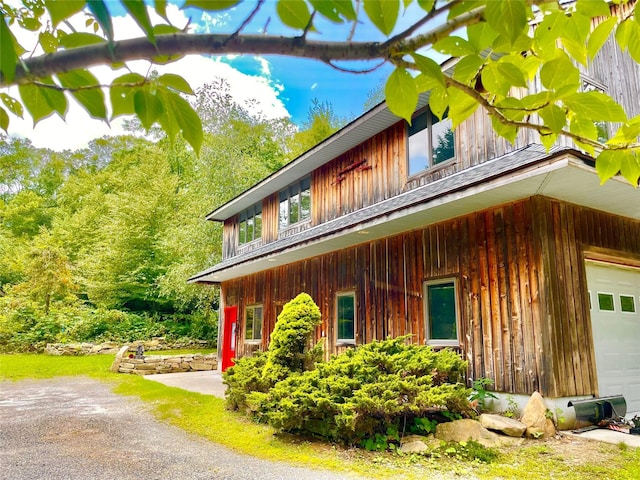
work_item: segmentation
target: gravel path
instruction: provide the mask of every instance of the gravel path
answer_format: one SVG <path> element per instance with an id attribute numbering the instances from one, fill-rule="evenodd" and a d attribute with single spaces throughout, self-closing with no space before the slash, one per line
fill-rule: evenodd
<path id="1" fill-rule="evenodd" d="M 110 479 L 125 480 L 129 479 L 196 480 L 200 479 L 259 480 L 289 479 L 296 480 L 333 480 L 358 477 L 331 472 L 294 467 L 286 464 L 257 459 L 250 456 L 236 453 L 226 448 L 186 433 L 178 428 L 159 422 L 148 412 L 143 402 L 113 394 L 107 386 L 93 379 L 78 377 L 68 377 L 50 380 L 11 382 L 0 382 L 0 480 Z"/>

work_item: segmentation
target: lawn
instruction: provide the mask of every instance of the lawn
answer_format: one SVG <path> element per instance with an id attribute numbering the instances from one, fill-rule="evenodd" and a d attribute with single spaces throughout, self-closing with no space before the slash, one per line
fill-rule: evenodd
<path id="1" fill-rule="evenodd" d="M 221 399 L 173 388 L 132 375 L 115 374 L 108 372 L 113 356 L 57 357 L 38 355 L 0 355 L 0 380 L 7 381 L 50 378 L 60 376 L 84 375 L 112 384 L 114 393 L 137 397 L 149 405 L 157 418 L 215 442 L 258 457 L 314 467 L 372 475 L 382 478 L 398 477 L 404 480 L 441 476 L 445 478 L 458 478 L 468 476 L 484 479 L 537 479 L 541 478 L 584 479 L 607 479 L 634 480 L 640 478 L 640 450 L 592 442 L 587 440 L 563 438 L 546 442 L 529 440 L 523 447 L 500 450 L 497 460 L 488 464 L 456 458 L 455 447 L 451 457 L 444 455 L 440 458 L 390 453 L 373 453 L 355 449 L 344 448 L 288 435 L 278 435 L 268 426 L 254 424 L 239 416 L 225 410 Z"/>

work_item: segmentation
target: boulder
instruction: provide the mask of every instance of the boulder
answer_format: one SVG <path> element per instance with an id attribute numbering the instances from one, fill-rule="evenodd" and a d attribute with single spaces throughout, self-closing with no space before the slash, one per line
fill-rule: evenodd
<path id="1" fill-rule="evenodd" d="M 534 392 L 523 411 L 521 422 L 526 425 L 526 436 L 532 438 L 550 438 L 556 435 L 555 427 L 552 420 L 547 417 L 547 405 L 540 393 Z"/>
<path id="2" fill-rule="evenodd" d="M 485 428 L 477 421 L 469 419 L 464 419 L 451 422 L 437 424 L 435 436 L 436 439 L 448 442 L 456 442 L 473 440 L 486 447 L 495 447 L 503 445 L 510 445 L 522 443 L 522 439 L 517 439 L 499 435 Z"/>
<path id="3" fill-rule="evenodd" d="M 511 437 L 522 437 L 526 430 L 527 426 L 521 422 L 514 419 L 494 414 L 481 414 L 478 419 L 481 425 L 489 430 L 500 432 Z"/>
<path id="4" fill-rule="evenodd" d="M 118 373 L 122 362 L 125 356 L 129 349 L 129 347 L 125 345 L 118 352 L 115 357 L 114 361 L 110 367 L 110 371 L 114 373 Z"/>
<path id="5" fill-rule="evenodd" d="M 422 453 L 430 450 L 428 443 L 433 440 L 433 434 L 427 437 L 416 435 L 408 435 L 403 438 L 401 443 L 400 450 L 403 453 Z"/>

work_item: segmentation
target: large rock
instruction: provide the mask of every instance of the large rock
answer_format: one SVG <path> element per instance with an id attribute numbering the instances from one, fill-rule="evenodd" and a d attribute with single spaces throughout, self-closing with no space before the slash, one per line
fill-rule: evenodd
<path id="1" fill-rule="evenodd" d="M 550 438 L 556 435 L 556 431 L 553 422 L 547 415 L 548 409 L 546 403 L 543 398 L 538 392 L 534 392 L 523 411 L 521 422 L 526 425 L 526 436 L 533 438 Z"/>
<path id="2" fill-rule="evenodd" d="M 110 367 L 110 371 L 114 373 L 118 373 L 122 362 L 125 357 L 125 356 L 129 349 L 129 346 L 125 345 L 118 352 L 115 357 L 114 361 Z"/>
<path id="3" fill-rule="evenodd" d="M 478 419 L 481 425 L 490 430 L 500 432 L 511 437 L 522 437 L 526 430 L 526 425 L 514 419 L 494 414 L 481 414 Z"/>
<path id="4" fill-rule="evenodd" d="M 432 450 L 434 442 L 439 445 L 439 441 L 435 440 L 433 435 L 429 435 L 428 437 L 416 435 L 408 435 L 403 438 L 401 443 L 400 450 L 403 453 L 421 453 Z"/>
<path id="5" fill-rule="evenodd" d="M 511 445 L 521 443 L 523 439 L 517 439 L 499 435 L 486 429 L 477 421 L 469 419 L 463 419 L 451 422 L 441 423 L 437 425 L 435 436 L 436 439 L 448 442 L 457 442 L 473 440 L 486 447 L 495 447 L 503 445 Z"/>

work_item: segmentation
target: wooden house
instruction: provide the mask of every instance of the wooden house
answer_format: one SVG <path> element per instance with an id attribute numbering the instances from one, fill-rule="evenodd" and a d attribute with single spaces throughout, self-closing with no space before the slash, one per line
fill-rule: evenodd
<path id="1" fill-rule="evenodd" d="M 422 96 L 411 127 L 380 104 L 267 178 L 209 214 L 207 219 L 224 223 L 223 258 L 220 263 L 192 277 L 190 281 L 220 285 L 221 364 L 226 368 L 232 359 L 266 347 L 281 306 L 301 292 L 308 292 L 320 307 L 323 320 L 315 335 L 329 355 L 373 340 L 412 334 L 415 343 L 458 349 L 468 362 L 468 381 L 482 377 L 492 379 L 498 392 L 527 395 L 537 390 L 549 398 L 557 399 L 624 394 L 630 412 L 640 412 L 640 190 L 618 176 L 601 185 L 592 160 L 569 144 L 559 144 L 547 153 L 533 132 L 522 131 L 513 145 L 494 135 L 488 116 L 480 109 L 453 132 L 447 119 L 440 121 L 429 112 L 427 95 Z M 624 105 L 629 117 L 640 114 L 640 72 L 636 63 L 609 43 L 584 72 L 585 85 L 603 89 Z"/>

